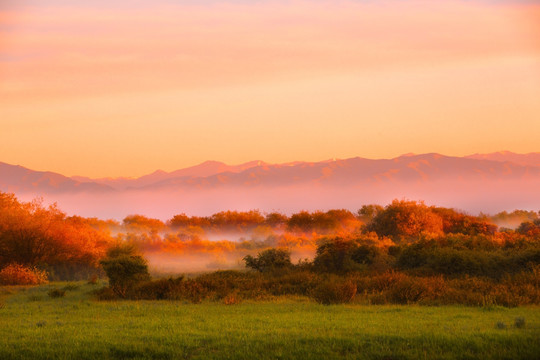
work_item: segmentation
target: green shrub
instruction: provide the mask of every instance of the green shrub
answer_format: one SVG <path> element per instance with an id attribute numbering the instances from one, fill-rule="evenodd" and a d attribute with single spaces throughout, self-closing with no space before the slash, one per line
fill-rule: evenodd
<path id="1" fill-rule="evenodd" d="M 255 257 L 248 255 L 243 258 L 247 267 L 258 271 L 264 273 L 292 267 L 290 256 L 290 251 L 283 249 L 268 249 L 261 252 Z"/>
<path id="2" fill-rule="evenodd" d="M 341 273 L 358 270 L 360 264 L 354 261 L 353 256 L 358 248 L 358 243 L 352 240 L 336 237 L 338 238 L 328 239 L 320 243 L 316 251 L 316 255 L 314 261 L 314 267 L 318 272 Z M 361 259 L 363 255 L 359 254 L 358 258 Z"/>
<path id="3" fill-rule="evenodd" d="M 128 296 L 128 293 L 134 289 L 136 285 L 142 282 L 150 280 L 150 277 L 146 260 L 138 254 L 134 246 L 127 244 L 119 244 L 110 248 L 107 253 L 107 257 L 100 262 L 109 279 L 109 285 L 117 295 L 124 298 Z"/>

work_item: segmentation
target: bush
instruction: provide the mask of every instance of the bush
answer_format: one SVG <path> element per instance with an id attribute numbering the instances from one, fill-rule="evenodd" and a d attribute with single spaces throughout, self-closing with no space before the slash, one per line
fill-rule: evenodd
<path id="1" fill-rule="evenodd" d="M 441 235 L 443 232 L 443 222 L 441 216 L 435 213 L 433 207 L 428 207 L 422 202 L 400 200 L 394 200 L 391 204 L 387 205 L 384 209 L 377 212 L 367 227 L 367 231 L 374 231 L 380 236 L 387 236 L 397 240 L 400 239 L 410 239 L 415 238 L 423 234 L 431 236 L 434 235 Z"/>
<path id="2" fill-rule="evenodd" d="M 357 290 L 356 285 L 352 281 L 348 280 L 338 280 L 332 279 L 324 282 L 315 288 L 313 295 L 314 299 L 318 302 L 325 305 L 345 303 L 351 302 L 356 294 Z"/>
<path id="3" fill-rule="evenodd" d="M 47 283 L 47 273 L 38 269 L 18 264 L 11 264 L 4 268 L 0 272 L 0 285 L 36 285 L 44 283 Z"/>
<path id="4" fill-rule="evenodd" d="M 260 272 L 271 272 L 276 270 L 289 268 L 292 267 L 290 256 L 290 251 L 283 249 L 268 249 L 259 253 L 255 258 L 250 255 L 245 256 L 243 260 L 245 261 L 246 267 L 251 268 Z"/>
<path id="5" fill-rule="evenodd" d="M 52 289 L 48 291 L 48 296 L 52 298 L 57 298 L 64 297 L 66 292 L 64 291 L 66 290 L 56 289 Z"/>
<path id="6" fill-rule="evenodd" d="M 309 296 L 320 282 L 320 275 L 306 271 L 293 271 L 278 277 L 268 278 L 263 286 L 263 289 L 269 292 L 273 295 L 294 295 Z"/>
<path id="7" fill-rule="evenodd" d="M 195 279 L 184 280 L 183 276 L 176 278 L 162 279 L 142 282 L 138 284 L 129 292 L 128 297 L 133 299 L 144 300 L 185 300 L 194 303 L 199 303 L 210 295 L 208 289 L 204 287 Z"/>
<path id="8" fill-rule="evenodd" d="M 117 299 L 118 295 L 114 292 L 112 288 L 108 287 L 104 287 L 100 289 L 98 289 L 93 292 L 97 299 L 101 301 L 112 301 Z"/>
<path id="9" fill-rule="evenodd" d="M 208 294 L 207 290 L 203 287 L 195 280 L 190 279 L 183 283 L 182 292 L 183 299 L 185 299 L 195 304 L 200 303 Z"/>
<path id="10" fill-rule="evenodd" d="M 95 275 L 92 275 L 89 279 L 87 283 L 90 285 L 96 285 L 98 281 L 99 277 L 98 276 L 94 274 Z"/>
<path id="11" fill-rule="evenodd" d="M 72 291 L 76 290 L 80 288 L 80 286 L 75 284 L 68 284 L 66 285 L 61 289 L 67 291 Z"/>
<path id="12" fill-rule="evenodd" d="M 175 279 L 171 278 L 143 282 L 137 285 L 133 292 L 136 299 L 155 300 L 161 300 L 165 299 L 178 298 L 178 294 L 182 292 L 180 288 L 182 285 L 183 277 L 179 277 Z"/>
<path id="13" fill-rule="evenodd" d="M 425 282 L 421 279 L 408 278 L 404 281 L 399 282 L 394 285 L 389 291 L 390 299 L 393 303 L 404 304 L 414 303 L 420 301 L 428 290 Z"/>
<path id="14" fill-rule="evenodd" d="M 241 298 L 238 293 L 234 292 L 234 293 L 229 294 L 223 298 L 223 303 L 226 305 L 235 305 L 241 303 Z"/>
<path id="15" fill-rule="evenodd" d="M 232 292 L 237 291 L 248 292 L 252 294 L 257 294 L 264 288 L 263 275 L 258 273 L 250 272 L 243 272 L 231 270 L 219 271 L 213 273 L 203 274 L 195 279 L 197 283 L 208 293 L 207 296 L 215 300 L 223 299 L 226 296 Z"/>
<path id="16" fill-rule="evenodd" d="M 146 260 L 138 254 L 134 246 L 127 244 L 119 244 L 110 248 L 107 253 L 107 257 L 100 262 L 104 269 L 109 279 L 109 285 L 118 296 L 123 297 L 127 297 L 129 291 L 133 290 L 137 284 L 150 280 L 150 277 Z"/>
<path id="17" fill-rule="evenodd" d="M 327 239 L 321 242 L 317 248 L 315 257 L 313 263 L 316 270 L 320 272 L 342 273 L 360 269 L 359 264 L 353 259 L 353 255 L 355 255 L 359 245 L 356 241 L 337 237 L 332 239 Z M 363 256 L 358 253 L 359 260 Z"/>
<path id="18" fill-rule="evenodd" d="M 526 319 L 522 317 L 518 317 L 515 319 L 514 326 L 517 328 L 524 328 L 526 324 L 525 320 Z"/>

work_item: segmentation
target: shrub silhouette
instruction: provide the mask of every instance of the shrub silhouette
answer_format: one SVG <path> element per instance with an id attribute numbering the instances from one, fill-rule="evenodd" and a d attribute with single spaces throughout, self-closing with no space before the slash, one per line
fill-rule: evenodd
<path id="1" fill-rule="evenodd" d="M 79 289 L 80 287 L 79 285 L 71 283 L 70 283 L 66 285 L 62 288 L 62 290 L 69 291 L 73 291 Z"/>
<path id="2" fill-rule="evenodd" d="M 351 302 L 356 294 L 357 290 L 357 286 L 350 280 L 342 280 L 330 279 L 323 282 L 318 286 L 314 289 L 313 298 L 318 302 L 325 305 L 345 303 Z"/>
<path id="3" fill-rule="evenodd" d="M 101 264 L 109 279 L 109 286 L 119 297 L 126 297 L 129 291 L 133 290 L 136 285 L 142 282 L 150 280 L 150 277 L 146 260 L 138 254 L 134 246 L 129 244 L 118 244 L 107 250 L 107 257 L 100 261 Z"/>
<path id="4" fill-rule="evenodd" d="M 314 266 L 316 270 L 322 272 L 341 273 L 354 270 L 358 267 L 358 263 L 356 263 L 352 257 L 358 248 L 358 243 L 354 241 L 338 237 L 324 241 L 317 247 L 316 254 L 314 261 Z"/>
<path id="5" fill-rule="evenodd" d="M 525 323 L 525 318 L 521 317 L 517 317 L 515 320 L 514 325 L 516 328 L 520 328 L 520 329 L 525 327 L 526 321 Z"/>
<path id="6" fill-rule="evenodd" d="M 52 298 L 57 298 L 64 297 L 66 292 L 65 290 L 57 289 L 52 289 L 48 291 L 48 296 Z"/>
<path id="7" fill-rule="evenodd" d="M 104 288 L 97 289 L 93 291 L 93 293 L 99 301 L 112 301 L 117 299 L 118 295 L 109 287 L 102 287 Z"/>
<path id="8" fill-rule="evenodd" d="M 243 258 L 244 262 L 245 260 L 246 267 L 251 268 L 260 272 L 271 272 L 279 269 L 283 269 L 292 267 L 290 256 L 290 251 L 283 249 L 269 249 L 261 252 L 255 257 L 248 255 Z"/>
<path id="9" fill-rule="evenodd" d="M 133 295 L 136 299 L 157 300 L 177 298 L 179 297 L 178 294 L 181 293 L 182 282 L 184 278 L 181 276 L 177 278 L 160 279 L 151 281 L 147 281 L 139 283 L 133 291 Z"/>

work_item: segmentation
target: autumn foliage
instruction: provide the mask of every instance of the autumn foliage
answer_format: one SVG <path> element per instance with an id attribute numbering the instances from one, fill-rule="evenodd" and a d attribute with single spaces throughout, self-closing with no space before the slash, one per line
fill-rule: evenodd
<path id="1" fill-rule="evenodd" d="M 136 299 L 178 299 L 196 302 L 206 299 L 231 304 L 239 303 L 244 299 L 263 299 L 281 295 L 295 295 L 308 296 L 321 303 L 328 304 L 358 301 L 377 304 L 392 303 L 491 305 L 513 306 L 540 303 L 540 286 L 538 278 L 540 266 L 540 244 L 536 221 L 525 222 L 515 230 L 498 228 L 488 216 L 472 216 L 452 209 L 428 206 L 421 202 L 396 200 L 385 207 L 374 205 L 363 205 L 356 215 L 346 210 L 304 211 L 288 216 L 274 212 L 263 216 L 258 212 L 222 212 L 209 217 L 191 217 L 184 214 L 173 217 L 164 231 L 155 233 L 149 225 L 146 233 L 130 234 L 125 237 L 150 253 L 158 251 L 182 255 L 198 253 L 215 254 L 242 254 L 245 267 L 253 271 L 219 271 L 188 279 L 182 277 L 141 282 L 131 289 L 125 297 Z M 234 231 L 240 237 L 238 241 L 209 239 L 204 237 L 220 236 Z M 300 250 L 311 250 L 311 258 L 292 261 L 291 254 Z"/>
<path id="2" fill-rule="evenodd" d="M 109 287 L 98 291 L 100 299 L 172 299 L 199 302 L 206 299 L 235 305 L 245 299 L 260 299 L 283 295 L 307 296 L 325 304 L 355 301 L 374 303 L 396 303 L 494 305 L 514 306 L 540 303 L 540 221 L 536 212 L 526 211 L 474 216 L 453 209 L 431 206 L 416 201 L 396 200 L 386 206 L 364 205 L 355 213 L 345 209 L 312 212 L 304 211 L 289 215 L 274 212 L 266 214 L 256 211 L 224 211 L 208 216 L 175 215 L 167 221 L 129 214 L 122 222 L 64 215 L 56 206 L 44 206 L 41 201 L 20 202 L 11 194 L 0 193 L 0 282 L 7 284 L 35 284 L 50 279 L 88 279 L 100 275 L 109 277 Z M 176 263 L 186 262 L 185 272 L 195 271 L 188 262 L 196 256 L 214 261 L 213 269 L 232 269 L 190 277 L 179 276 L 151 281 L 147 259 L 160 264 L 166 255 Z M 525 220 L 514 229 L 496 226 L 496 221 L 508 222 L 520 218 Z"/>
<path id="3" fill-rule="evenodd" d="M 35 201 L 27 203 L 18 201 L 13 195 L 0 192 L 0 268 L 5 268 L 12 264 L 16 264 L 29 268 L 38 268 L 47 272 L 54 278 L 61 278 L 85 277 L 93 271 L 98 271 L 100 258 L 104 255 L 110 241 L 110 237 L 107 233 L 94 228 L 81 217 L 68 217 L 55 206 L 44 207 L 40 201 Z"/>
<path id="4" fill-rule="evenodd" d="M 48 282 L 47 281 L 47 276 L 46 272 L 35 268 L 13 263 L 7 266 L 0 270 L 0 285 L 36 285 Z"/>

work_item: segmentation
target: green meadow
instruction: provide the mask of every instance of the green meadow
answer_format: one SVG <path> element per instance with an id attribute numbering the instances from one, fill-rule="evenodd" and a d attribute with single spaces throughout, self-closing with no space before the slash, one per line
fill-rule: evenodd
<path id="1" fill-rule="evenodd" d="M 54 283 L 35 287 L 3 287 L 0 292 L 0 359 L 288 359 L 536 359 L 540 358 L 540 306 L 514 308 L 446 306 L 441 307 L 349 304 L 324 306 L 302 297 L 279 297 L 271 301 L 253 301 L 230 305 L 214 302 L 195 304 L 172 301 L 126 301 L 102 302 L 94 300 L 91 291 L 104 284 L 93 285 L 84 283 Z M 65 297 L 53 298 L 48 295 L 49 289 L 66 289 Z"/>

